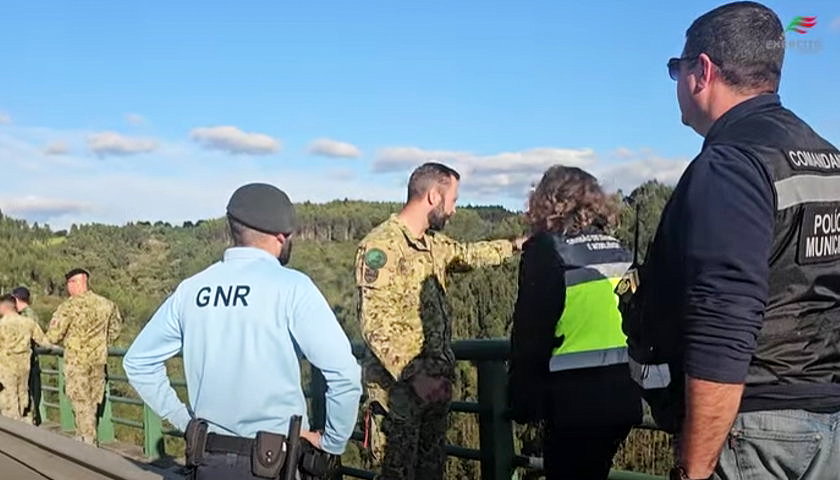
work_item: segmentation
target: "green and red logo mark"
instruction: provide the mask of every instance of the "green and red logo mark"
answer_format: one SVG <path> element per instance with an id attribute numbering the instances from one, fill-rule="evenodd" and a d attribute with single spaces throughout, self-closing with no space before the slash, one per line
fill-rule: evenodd
<path id="1" fill-rule="evenodd" d="M 817 24 L 817 16 L 809 17 L 801 16 L 797 16 L 790 22 L 784 32 L 790 32 L 792 31 L 800 34 L 804 34 L 806 33 Z"/>

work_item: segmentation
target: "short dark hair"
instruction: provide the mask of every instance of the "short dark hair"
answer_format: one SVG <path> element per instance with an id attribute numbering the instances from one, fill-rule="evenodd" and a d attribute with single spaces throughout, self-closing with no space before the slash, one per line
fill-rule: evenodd
<path id="1" fill-rule="evenodd" d="M 14 305 L 15 301 L 14 297 L 10 294 L 5 294 L 1 296 L 0 297 L 0 304 L 3 303 L 10 303 Z"/>
<path id="2" fill-rule="evenodd" d="M 708 12 L 695 20 L 686 32 L 686 41 L 682 58 L 694 59 L 703 53 L 707 54 L 719 70 L 725 83 L 740 91 L 748 93 L 778 92 L 785 49 L 785 39 L 782 25 L 777 15 L 770 8 L 755 2 L 743 1 L 724 5 Z"/>
<path id="3" fill-rule="evenodd" d="M 408 200 L 410 201 L 420 197 L 428 193 L 430 189 L 436 186 L 448 186 L 453 178 L 457 181 L 460 180 L 460 174 L 452 168 L 442 164 L 434 162 L 429 162 L 420 166 L 413 171 L 409 179 L 408 186 Z"/>
<path id="4" fill-rule="evenodd" d="M 30 302 L 30 291 L 26 287 L 20 286 L 12 290 L 11 296 L 23 302 L 28 303 Z"/>
<path id="5" fill-rule="evenodd" d="M 87 270 L 83 268 L 74 268 L 66 273 L 65 276 L 65 280 L 68 280 L 74 276 L 81 274 L 83 274 L 87 277 L 89 278 L 91 273 Z"/>
<path id="6" fill-rule="evenodd" d="M 248 226 L 237 220 L 228 214 L 228 220 L 231 237 L 235 246 L 248 246 L 253 245 L 255 238 L 260 235 L 266 235 L 261 232 Z"/>

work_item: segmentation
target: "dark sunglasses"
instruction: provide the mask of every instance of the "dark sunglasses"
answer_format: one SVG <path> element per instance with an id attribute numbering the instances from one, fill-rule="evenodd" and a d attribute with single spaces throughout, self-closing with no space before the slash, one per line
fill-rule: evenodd
<path id="1" fill-rule="evenodd" d="M 669 75 L 672 80 L 677 81 L 679 77 L 681 64 L 685 61 L 696 61 L 699 56 L 694 56 L 690 57 L 673 57 L 667 62 L 667 66 Z"/>

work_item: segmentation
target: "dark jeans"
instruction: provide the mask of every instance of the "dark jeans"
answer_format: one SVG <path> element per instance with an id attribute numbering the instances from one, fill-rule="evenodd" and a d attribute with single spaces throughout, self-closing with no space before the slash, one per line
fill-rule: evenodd
<path id="1" fill-rule="evenodd" d="M 840 412 L 831 414 L 813 413 L 801 410 L 778 410 L 753 412 L 739 414 L 730 433 L 729 439 L 724 446 L 714 478 L 722 480 L 758 480 L 781 479 L 822 480 L 840 480 Z"/>

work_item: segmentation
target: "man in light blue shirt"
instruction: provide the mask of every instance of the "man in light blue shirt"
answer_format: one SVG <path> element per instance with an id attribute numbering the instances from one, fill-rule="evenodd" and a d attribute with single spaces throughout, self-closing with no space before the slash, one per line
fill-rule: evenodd
<path id="1" fill-rule="evenodd" d="M 259 431 L 287 434 L 291 416 L 300 414 L 304 419 L 302 436 L 317 447 L 335 455 L 343 452 L 355 425 L 361 392 L 360 370 L 346 336 L 322 294 L 305 274 L 285 267 L 291 252 L 290 234 L 294 231 L 294 208 L 285 193 L 267 184 L 248 184 L 235 191 L 226 209 L 235 246 L 225 251 L 223 260 L 181 283 L 136 338 L 124 359 L 126 375 L 145 403 L 183 432 L 192 418 L 205 419 L 209 423 L 208 447 L 201 466 L 196 469 L 195 479 L 251 478 L 251 460 L 245 453 L 248 444 L 232 453 L 212 450 L 213 438 L 238 437 L 249 443 Z M 309 431 L 301 382 L 298 351 L 322 372 L 327 382 L 326 427 L 323 434 Z M 168 380 L 164 362 L 182 350 L 190 409 L 178 399 Z M 228 454 L 240 452 L 237 462 L 231 462 Z"/>

